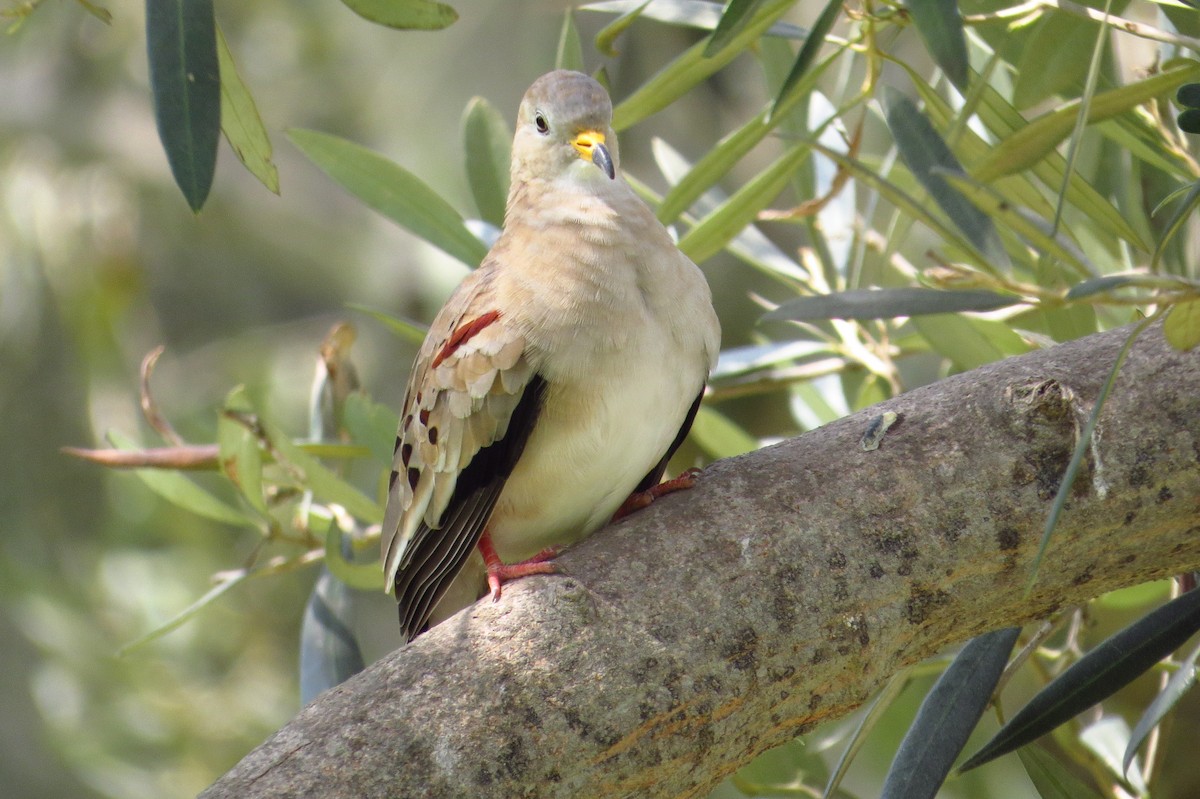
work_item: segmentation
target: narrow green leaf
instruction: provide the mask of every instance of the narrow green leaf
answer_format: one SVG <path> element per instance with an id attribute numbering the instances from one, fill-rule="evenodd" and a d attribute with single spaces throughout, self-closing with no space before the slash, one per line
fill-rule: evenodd
<path id="1" fill-rule="evenodd" d="M 970 127 L 961 122 L 962 109 L 953 106 L 916 71 L 906 64 L 899 64 L 905 68 L 922 101 L 924 113 L 949 143 L 953 143 L 953 148 L 961 163 L 976 163 L 984 159 L 994 144 L 985 140 Z M 1027 207 L 1046 217 L 1053 216 L 1054 207 L 1028 175 L 1021 174 L 1000 179 L 992 186 L 1010 201 Z M 988 87 L 982 79 L 976 80 L 972 92 L 985 93 Z"/>
<path id="2" fill-rule="evenodd" d="M 1120 775 L 1122 771 L 1121 760 L 1130 740 L 1130 728 L 1124 718 L 1110 712 L 1102 715 L 1097 719 L 1085 724 L 1078 737 L 1079 742 L 1092 756 L 1096 762 L 1103 765 L 1109 773 L 1115 776 Z M 1125 776 L 1125 780 L 1133 790 L 1133 796 L 1144 797 L 1148 795 L 1140 767 L 1136 765 Z"/>
<path id="3" fill-rule="evenodd" d="M 1197 646 L 1180 665 L 1179 669 L 1169 678 L 1168 682 L 1143 713 L 1131 734 L 1123 757 L 1122 768 L 1123 773 L 1127 773 L 1136 753 L 1154 728 L 1158 726 L 1166 716 L 1193 687 L 1197 681 L 1197 661 L 1200 656 L 1200 646 Z"/>
<path id="4" fill-rule="evenodd" d="M 1068 341 L 1098 332 L 1099 326 L 1095 307 L 1089 304 L 1072 303 L 1064 305 L 1054 306 L 1047 304 L 1038 304 L 1027 311 L 1008 318 L 1006 322 L 1015 329 L 1044 334 L 1056 342 Z"/>
<path id="5" fill-rule="evenodd" d="M 1085 129 L 1089 121 L 1088 116 L 1094 100 L 1099 79 L 1105 47 L 1111 37 L 1107 28 L 1102 26 L 1096 30 L 1082 94 L 1079 100 L 1079 110 L 1075 116 L 1065 156 L 1066 175 L 1077 173 L 1076 164 Z M 1056 190 L 1057 203 L 1053 223 L 1056 231 L 1062 223 L 1068 183 L 1064 181 Z M 1111 9 L 1113 0 L 1106 0 L 1104 10 L 1106 17 Z"/>
<path id="6" fill-rule="evenodd" d="M 370 450 L 366 446 L 355 444 L 348 444 L 306 441 L 296 444 L 302 451 L 316 458 L 328 460 L 340 460 L 361 459 L 370 457 Z"/>
<path id="7" fill-rule="evenodd" d="M 962 19 L 956 0 L 904 0 L 910 12 L 914 23 L 933 59 L 956 87 L 965 94 L 968 80 L 969 65 Z"/>
<path id="8" fill-rule="evenodd" d="M 331 521 L 325 539 L 325 564 L 332 576 L 349 587 L 366 591 L 377 591 L 384 585 L 381 565 L 377 559 L 369 563 L 354 563 L 346 558 L 350 553 L 350 547 L 335 521 Z"/>
<path id="9" fill-rule="evenodd" d="M 428 329 L 425 325 L 400 317 L 393 316 L 382 311 L 364 305 L 348 302 L 347 307 L 367 314 L 383 324 L 397 336 L 412 343 L 419 345 L 423 343 Z"/>
<path id="10" fill-rule="evenodd" d="M 323 691 L 340 684 L 364 668 L 365 662 L 351 625 L 352 621 L 353 595 L 348 586 L 327 571 L 323 571 L 316 581 L 305 608 L 300 635 L 300 705 L 307 704 Z"/>
<path id="11" fill-rule="evenodd" d="M 764 315 L 763 320 L 813 321 L 833 319 L 863 320 L 950 313 L 966 311 L 987 311 L 1022 303 L 1021 298 L 989 291 L 975 290 L 951 291 L 919 287 L 903 287 L 884 289 L 862 289 L 793 299 Z"/>
<path id="12" fill-rule="evenodd" d="M 336 136 L 309 130 L 294 129 L 289 132 L 289 138 L 311 160 L 341 186 L 371 207 L 422 238 L 472 267 L 477 266 L 486 254 L 487 248 L 466 227 L 460 214 L 419 178 L 393 162 L 359 145 Z"/>
<path id="13" fill-rule="evenodd" d="M 608 72 L 607 65 L 599 67 L 590 74 L 611 96 L 612 92 L 612 82 Z"/>
<path id="14" fill-rule="evenodd" d="M 90 14 L 105 24 L 110 26 L 112 18 L 111 12 L 99 5 L 88 0 L 76 0 L 76 2 Z"/>
<path id="15" fill-rule="evenodd" d="M 969 770 L 1027 744 L 1047 733 L 1111 695 L 1138 677 L 1180 646 L 1200 628 L 1200 591 L 1191 591 L 1164 605 L 1114 635 L 1088 653 L 1042 690 L 998 732 L 996 736 L 966 762 L 959 771 Z"/>
<path id="16" fill-rule="evenodd" d="M 1140 109 L 1134 113 L 1124 114 L 1109 120 L 1097 123 L 1097 131 L 1139 160 L 1180 180 L 1190 180 L 1194 178 L 1189 162 L 1181 150 L 1174 148 L 1168 149 L 1163 147 L 1160 129 Z"/>
<path id="17" fill-rule="evenodd" d="M 1000 266 L 1009 266 L 1008 258 L 991 219 L 962 196 L 960 192 L 947 182 L 945 174 L 965 174 L 959 162 L 934 128 L 906 96 L 890 87 L 885 87 L 884 100 L 887 121 L 901 155 L 908 167 L 930 194 L 938 205 L 979 251 Z"/>
<path id="18" fill-rule="evenodd" d="M 1178 206 L 1164 229 L 1161 237 L 1155 249 L 1151 264 L 1151 271 L 1156 269 L 1163 253 L 1168 244 L 1178 233 L 1200 205 L 1200 179 L 1194 183 L 1184 199 Z"/>
<path id="19" fill-rule="evenodd" d="M 774 110 L 764 111 L 744 125 L 726 136 L 697 162 L 687 175 L 675 183 L 659 205 L 657 215 L 664 224 L 672 223 L 706 191 L 712 187 L 740 160 L 773 131 L 795 105 L 809 93 L 837 57 L 836 53 L 806 74 L 792 89 L 791 93 L 775 101 Z"/>
<path id="20" fill-rule="evenodd" d="M 279 180 L 277 166 L 272 162 L 273 147 L 254 101 L 236 68 L 223 33 L 218 26 L 217 31 L 218 56 L 221 85 L 221 129 L 242 165 L 272 192 L 279 194 Z"/>
<path id="21" fill-rule="evenodd" d="M 630 26 L 635 22 L 645 8 L 650 4 L 651 0 L 644 0 L 640 4 L 631 8 L 623 13 L 599 31 L 596 35 L 594 42 L 595 49 L 600 53 L 608 57 L 615 57 L 620 54 L 615 48 L 615 40 Z"/>
<path id="22" fill-rule="evenodd" d="M 976 182 L 962 173 L 946 173 L 941 176 L 989 219 L 1011 230 L 1041 254 L 1049 255 L 1066 264 L 1082 275 L 1093 275 L 1097 270 L 1064 231 L 1054 231 L 1051 223 L 1038 217 L 1026 209 L 1015 205 L 990 186 Z"/>
<path id="23" fill-rule="evenodd" d="M 952 361 L 957 369 L 964 371 L 1014 355 L 1029 351 L 1030 346 L 1006 324 L 988 319 L 972 318 L 954 314 L 936 314 L 912 318 L 912 324 L 936 352 Z"/>
<path id="24" fill-rule="evenodd" d="M 555 68 L 584 72 L 584 60 L 582 42 L 574 17 L 572 9 L 568 8 L 565 12 L 556 51 Z"/>
<path id="25" fill-rule="evenodd" d="M 398 425 L 397 415 L 386 405 L 375 402 L 362 393 L 355 393 L 346 398 L 344 410 L 344 422 L 354 441 L 366 446 L 375 460 L 390 467 L 393 459 L 393 437 Z"/>
<path id="26" fill-rule="evenodd" d="M 620 132 L 666 107 L 704 80 L 725 66 L 763 34 L 775 21 L 793 5 L 793 0 L 769 0 L 754 14 L 752 19 L 721 52 L 710 58 L 704 56 L 705 42 L 700 42 L 685 51 L 614 108 L 613 128 Z"/>
<path id="27" fill-rule="evenodd" d="M 995 271 L 990 263 L 955 227 L 945 224 L 943 220 L 928 209 L 927 204 L 920 201 L 880 175 L 877 170 L 845 154 L 830 149 L 814 142 L 813 149 L 834 161 L 851 173 L 856 180 L 873 189 L 901 212 L 921 222 L 947 243 L 958 248 L 972 257 L 976 265 L 990 272 Z"/>
<path id="28" fill-rule="evenodd" d="M 175 180 L 193 211 L 201 210 L 210 190 L 214 176 L 221 123 L 221 85 L 212 0 L 146 0 L 146 21 L 149 70 L 159 136 L 167 155 Z"/>
<path id="29" fill-rule="evenodd" d="M 705 405 L 701 405 L 696 416 L 690 435 L 700 447 L 715 459 L 731 457 L 756 450 L 759 446 L 758 440 L 721 413 Z"/>
<path id="30" fill-rule="evenodd" d="M 242 570 L 222 580 L 198 599 L 166 622 L 118 649 L 117 656 L 121 657 L 177 629 L 226 592 L 243 581 L 254 573 L 247 570 Z"/>
<path id="31" fill-rule="evenodd" d="M 265 501 L 262 476 L 263 456 L 257 436 L 249 429 L 227 413 L 218 415 L 217 432 L 220 465 L 223 472 L 253 508 L 265 517 L 269 517 L 269 511 Z M 252 408 L 243 387 L 236 387 L 226 398 L 224 410 L 242 413 L 253 413 Z"/>
<path id="32" fill-rule="evenodd" d="M 1094 222 L 1094 229 L 1101 233 L 1108 232 L 1145 252 L 1151 251 L 1145 241 L 1121 213 L 1077 172 L 1071 172 L 1067 181 L 1067 200 L 1072 206 Z M 1027 124 L 1024 117 L 993 87 L 979 80 L 974 86 L 981 96 L 977 109 L 978 117 L 999 140 L 1007 139 Z M 1067 172 L 1067 161 L 1056 151 L 1052 151 L 1033 166 L 1031 171 L 1041 183 L 1057 193 L 1062 185 L 1063 177 Z M 1028 208 L 1037 209 L 1039 204 L 1022 192 L 1020 202 Z M 983 162 L 985 156 L 972 157 L 971 163 Z"/>
<path id="33" fill-rule="evenodd" d="M 1111 231 L 1114 235 L 1146 252 L 1151 250 L 1142 237 L 1129 223 L 1122 214 L 1075 170 L 1067 178 L 1068 186 L 1066 198 L 1075 209 L 1084 214 L 1095 223 L 1095 229 L 1101 232 Z M 976 86 L 980 93 L 980 102 L 977 107 L 978 116 L 1000 141 L 1008 140 L 1019 130 L 1023 130 L 1028 124 L 1022 115 L 994 88 L 978 80 Z M 1031 167 L 1032 174 L 1055 193 L 1059 191 L 1067 174 L 1065 158 L 1054 149 Z M 973 178 L 980 180 L 977 170 L 972 170 Z M 1026 201 L 1026 206 L 1035 207 L 1034 203 Z"/>
<path id="34" fill-rule="evenodd" d="M 1108 275 L 1084 280 L 1072 286 L 1065 295 L 1068 300 L 1075 300 L 1110 291 L 1114 289 L 1137 284 L 1144 275 L 1130 274 Z"/>
<path id="35" fill-rule="evenodd" d="M 1084 84 L 1096 34 L 1101 26 L 1070 14 L 1050 13 L 1041 16 L 1025 34 L 1025 42 L 1013 66 L 1013 79 L 1012 102 L 1017 109 L 1027 109 L 1055 95 L 1077 94 Z"/>
<path id="36" fill-rule="evenodd" d="M 1018 755 L 1030 779 L 1042 799 L 1103 799 L 1107 794 L 1101 793 L 1091 782 L 1085 782 L 1040 745 L 1035 745 L 1018 749 Z"/>
<path id="37" fill-rule="evenodd" d="M 786 319 L 792 322 L 816 322 L 823 319 L 892 319 L 896 317 L 917 317 L 930 313 L 958 313 L 962 311 L 991 311 L 1025 302 L 1015 296 L 979 290 L 963 290 L 959 292 L 945 292 L 939 289 L 908 287 L 889 289 L 852 289 L 848 292 L 810 296 L 789 300 L 770 313 L 764 314 L 763 319 Z"/>
<path id="38" fill-rule="evenodd" d="M 770 129 L 765 123 L 765 112 L 726 136 L 711 150 L 700 159 L 685 176 L 671 187 L 658 207 L 657 216 L 665 224 L 672 224 L 706 191 L 714 185 L 743 157 L 766 136 Z"/>
<path id="39" fill-rule="evenodd" d="M 1168 343 L 1177 350 L 1186 352 L 1196 347 L 1200 342 L 1200 300 L 1193 300 L 1175 304 L 1170 310 L 1164 322 L 1163 332 Z"/>
<path id="40" fill-rule="evenodd" d="M 747 225 L 751 224 L 757 216 L 784 188 L 794 172 L 809 155 L 810 147 L 806 142 L 792 147 L 771 165 L 744 186 L 719 207 L 704 217 L 683 236 L 678 247 L 694 261 L 702 262 L 722 249 Z"/>
<path id="41" fill-rule="evenodd" d="M 988 157 L 971 171 L 972 177 L 981 182 L 989 182 L 1001 176 L 1011 174 L 1033 166 L 1050 153 L 1072 133 L 1079 110 L 1079 100 L 1074 100 L 1053 111 L 1042 115 L 999 142 Z M 1174 90 L 1183 83 L 1200 79 L 1200 62 L 1186 61 L 1152 77 L 1095 95 L 1088 109 L 1087 120 L 1093 122 L 1108 119 Z"/>
<path id="42" fill-rule="evenodd" d="M 827 119 L 831 116 L 841 119 L 840 111 L 862 105 L 865 94 L 851 93 L 841 98 L 845 104 L 842 109 L 835 108 L 820 88 L 814 88 L 798 99 L 794 99 L 791 92 L 783 95 L 788 105 L 779 122 L 780 136 L 785 141 L 811 137 L 813 130 L 824 131 L 833 120 L 822 122 L 816 118 L 822 116 Z M 765 91 L 773 98 L 765 107 L 769 122 L 773 121 L 773 108 L 778 105 L 781 92 L 798 57 L 793 47 L 785 41 L 763 37 L 755 44 L 755 53 L 761 71 Z M 846 41 L 836 41 L 830 48 L 825 60 L 848 53 Z M 802 82 L 810 69 L 821 62 L 814 58 L 799 78 Z M 813 46 L 814 57 L 826 51 L 814 41 Z M 796 187 L 801 189 L 801 183 L 797 182 Z M 804 50 L 806 42 L 799 49 Z"/>
<path id="43" fill-rule="evenodd" d="M 1151 216 L 1156 216 L 1166 207 L 1172 204 L 1177 200 L 1189 194 L 1195 187 L 1195 183 L 1189 185 L 1179 186 L 1162 198 L 1154 207 L 1151 212 Z"/>
<path id="44" fill-rule="evenodd" d="M 375 23 L 396 29 L 435 30 L 446 28 L 458 19 L 458 15 L 454 8 L 446 4 L 429 0 L 341 0 L 345 5 L 361 17 Z"/>
<path id="45" fill-rule="evenodd" d="M 295 443 L 270 421 L 260 415 L 259 420 L 271 444 L 278 453 L 279 460 L 299 471 L 298 479 L 319 500 L 340 505 L 366 525 L 382 521 L 383 509 L 375 502 L 320 463 L 317 459 Z"/>
<path id="46" fill-rule="evenodd" d="M 715 381 L 725 381 L 738 376 L 791 364 L 799 359 L 822 355 L 833 355 L 834 353 L 829 344 L 822 342 L 802 340 L 774 342 L 727 348 L 721 352 L 718 364 L 709 377 Z"/>
<path id="47" fill-rule="evenodd" d="M 644 0 L 605 0 L 580 6 L 579 10 L 622 15 L 640 7 L 646 6 L 640 13 L 641 17 L 683 27 L 711 31 L 717 27 L 721 18 L 721 4 L 708 0 L 656 0 L 647 7 Z M 764 35 L 781 38 L 802 39 L 807 35 L 803 28 L 789 23 L 778 22 L 768 28 Z"/>
<path id="48" fill-rule="evenodd" d="M 468 181 L 481 218 L 499 227 L 503 224 L 510 178 L 510 166 L 512 134 L 502 114 L 482 97 L 475 97 L 468 103 L 463 120 L 463 133 Z"/>
<path id="49" fill-rule="evenodd" d="M 793 414 L 803 430 L 814 429 L 846 416 L 850 411 L 849 404 L 841 397 L 837 403 L 833 402 L 827 392 L 822 392 L 811 379 L 798 382 L 792 381 L 788 387 L 791 395 L 790 402 Z"/>
<path id="50" fill-rule="evenodd" d="M 807 273 L 789 256 L 754 226 L 745 226 L 727 246 L 727 250 L 742 261 L 792 289 L 807 285 Z M 656 138 L 651 141 L 655 161 L 668 183 L 674 184 L 685 177 L 694 166 L 662 139 Z M 729 198 L 717 188 L 713 188 L 697 199 L 694 207 L 696 214 L 710 213 Z M 652 206 L 661 202 L 648 188 L 635 181 L 634 189 Z"/>
<path id="51" fill-rule="evenodd" d="M 773 117 L 782 113 L 788 99 L 797 90 L 797 85 L 808 71 L 815 60 L 830 30 L 841 14 L 844 4 L 841 0 L 829 0 L 803 43 L 791 68 L 783 82 L 768 116 L 768 122 Z"/>
<path id="52" fill-rule="evenodd" d="M 853 761 L 871 733 L 910 681 L 912 673 L 911 667 L 896 674 L 874 698 L 849 738 L 846 748 L 841 754 L 832 771 L 821 795 L 823 799 L 842 796 L 839 787 Z"/>
<path id="53" fill-rule="evenodd" d="M 963 648 L 939 678 L 923 701 L 916 717 L 905 735 L 884 782 L 881 799 L 933 799 L 986 708 L 1020 632 L 1019 626 L 991 632 L 973 639 Z"/>
<path id="54" fill-rule="evenodd" d="M 713 33 L 709 38 L 704 53 L 705 57 L 713 57 L 732 41 L 734 37 L 746 27 L 755 12 L 764 0 L 729 0 Z"/>
<path id="55" fill-rule="evenodd" d="M 841 375 L 851 410 L 857 411 L 882 402 L 890 398 L 891 394 L 886 382 L 873 371 L 858 371 Z M 869 446 L 880 446 L 882 438 L 872 444 L 872 438 L 881 431 L 886 435 L 886 429 L 892 426 L 896 420 L 888 421 L 886 414 L 881 414 L 868 424 L 859 442 L 860 447 L 867 446 L 863 451 L 870 451 Z"/>
<path id="56" fill-rule="evenodd" d="M 1122 613 L 1135 613 L 1144 614 L 1148 608 L 1160 605 L 1170 600 L 1173 582 L 1168 578 L 1130 586 L 1110 591 L 1096 598 L 1093 603 L 1104 610 L 1113 610 Z"/>
<path id="57" fill-rule="evenodd" d="M 155 493 L 174 505 L 203 517 L 222 523 L 237 526 L 256 526 L 255 520 L 244 512 L 219 499 L 179 472 L 160 469 L 145 468 L 133 470 L 135 474 Z M 130 450 L 139 448 L 130 438 L 111 430 L 107 435 L 114 446 L 120 449 Z"/>

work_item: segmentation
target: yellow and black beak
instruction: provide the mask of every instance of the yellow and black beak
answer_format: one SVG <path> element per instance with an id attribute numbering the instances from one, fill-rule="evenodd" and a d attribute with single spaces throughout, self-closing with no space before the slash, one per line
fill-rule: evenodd
<path id="1" fill-rule="evenodd" d="M 615 179 L 615 168 L 609 151 L 605 144 L 605 135 L 597 130 L 584 130 L 575 136 L 571 143 L 579 153 L 581 158 L 589 160 L 598 167 L 611 179 Z"/>

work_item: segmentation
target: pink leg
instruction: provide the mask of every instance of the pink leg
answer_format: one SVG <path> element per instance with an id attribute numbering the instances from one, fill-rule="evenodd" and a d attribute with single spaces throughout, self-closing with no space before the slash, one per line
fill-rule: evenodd
<path id="1" fill-rule="evenodd" d="M 674 478 L 658 484 L 645 491 L 632 493 L 614 514 L 611 521 L 615 522 L 639 510 L 648 506 L 659 497 L 678 491 L 693 488 L 701 471 L 697 468 L 690 468 Z"/>
<path id="2" fill-rule="evenodd" d="M 544 549 L 533 557 L 513 564 L 506 564 L 501 561 L 491 540 L 489 532 L 485 530 L 477 546 L 485 562 L 492 601 L 497 601 L 501 595 L 501 586 L 505 582 L 534 574 L 551 574 L 557 572 L 557 566 L 551 561 L 559 552 L 554 548 Z"/>

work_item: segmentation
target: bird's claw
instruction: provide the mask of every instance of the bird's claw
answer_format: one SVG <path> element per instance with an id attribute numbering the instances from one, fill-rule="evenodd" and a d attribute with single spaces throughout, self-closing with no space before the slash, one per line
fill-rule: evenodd
<path id="1" fill-rule="evenodd" d="M 652 504 L 655 500 L 665 495 L 694 487 L 702 470 L 694 467 L 686 470 L 676 477 L 653 486 L 645 491 L 635 492 L 621 505 L 613 515 L 611 521 L 616 522 L 633 513 Z"/>
<path id="2" fill-rule="evenodd" d="M 503 583 L 534 574 L 552 574 L 558 571 L 556 564 L 552 562 L 559 552 L 557 548 L 546 548 L 531 558 L 512 564 L 506 564 L 501 561 L 493 549 L 489 547 L 490 551 L 485 551 L 484 556 L 487 569 L 487 578 L 492 602 L 498 601 L 501 595 Z"/>

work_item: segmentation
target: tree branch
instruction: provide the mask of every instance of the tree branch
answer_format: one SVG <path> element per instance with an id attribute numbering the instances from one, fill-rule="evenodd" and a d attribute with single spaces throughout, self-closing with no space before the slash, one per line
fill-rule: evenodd
<path id="1" fill-rule="evenodd" d="M 1097 439 L 1061 519 L 1032 592 L 1024 591 L 1050 503 L 1093 401 L 1130 329 L 1108 332 L 950 377 L 774 447 L 711 465 L 698 486 L 604 530 L 560 557 L 565 575 L 529 578 L 507 587 L 500 603 L 480 603 L 316 700 L 203 794 L 208 797 L 702 796 L 727 774 L 759 753 L 854 709 L 898 669 L 983 632 L 1025 622 L 1112 589 L 1200 567 L 1200 358 L 1169 349 L 1158 325 L 1141 335 L 1101 416 Z M 861 435 L 884 410 L 901 415 L 874 452 L 861 449 Z"/>

